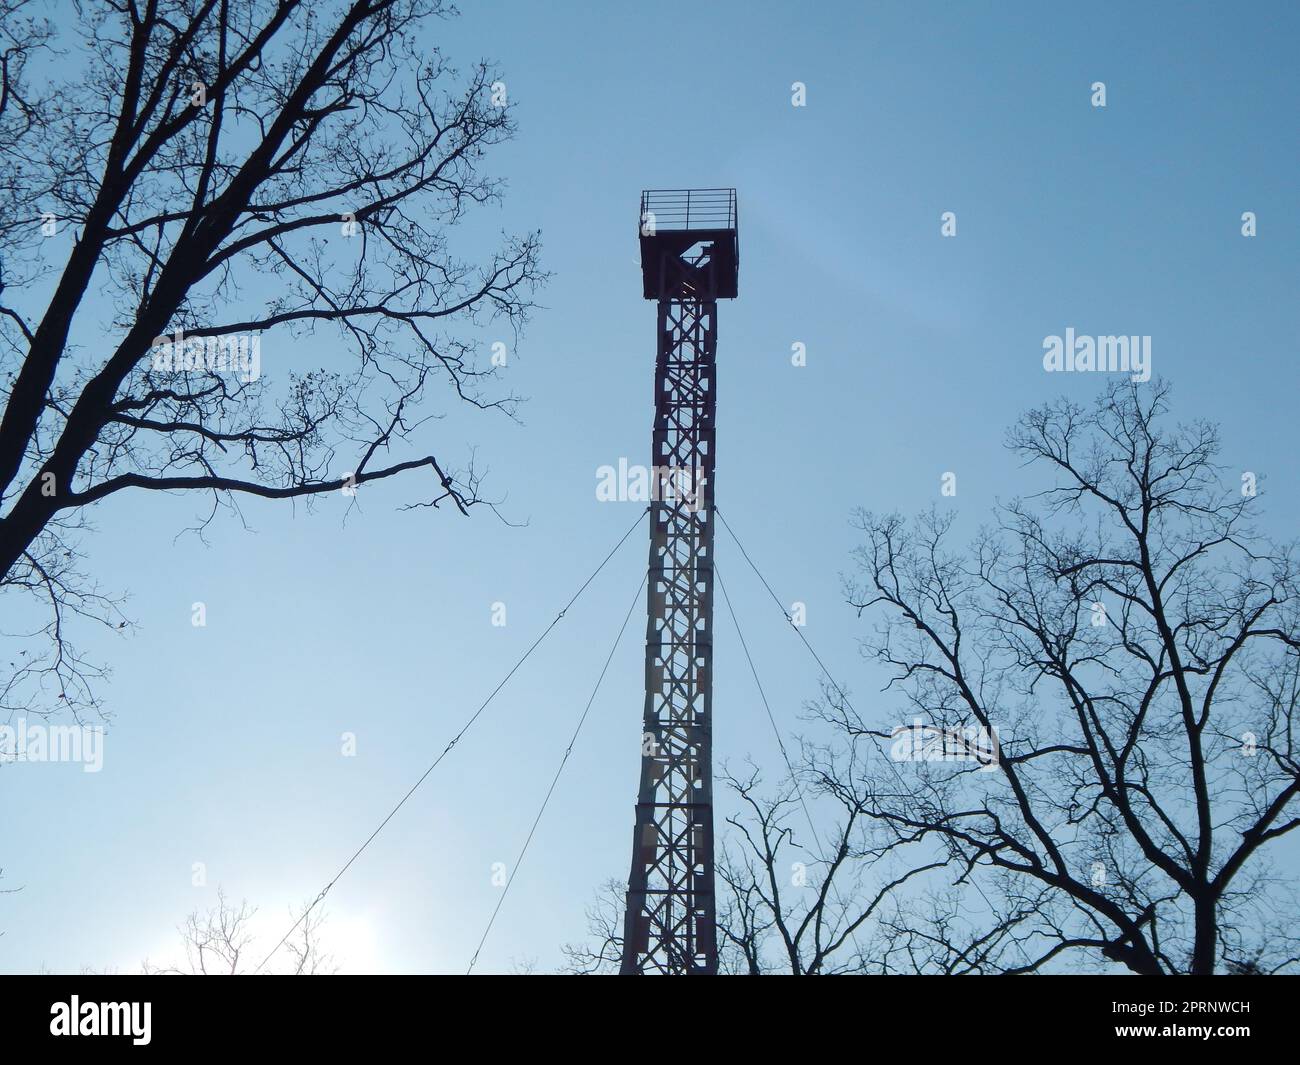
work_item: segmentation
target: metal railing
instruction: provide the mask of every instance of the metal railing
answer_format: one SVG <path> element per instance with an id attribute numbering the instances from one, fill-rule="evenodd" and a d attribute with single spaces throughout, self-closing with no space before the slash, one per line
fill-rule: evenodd
<path id="1" fill-rule="evenodd" d="M 668 190 L 644 190 L 641 196 L 640 224 L 644 233 L 651 220 L 655 230 L 679 231 L 690 230 L 737 230 L 737 201 L 735 188 L 716 189 Z"/>

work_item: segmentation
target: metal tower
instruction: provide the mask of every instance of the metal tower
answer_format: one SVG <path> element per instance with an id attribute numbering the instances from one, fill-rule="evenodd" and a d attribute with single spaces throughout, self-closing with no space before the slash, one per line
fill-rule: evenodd
<path id="1" fill-rule="evenodd" d="M 650 545 L 642 761 L 625 917 L 621 973 L 714 974 L 717 968 L 714 873 L 711 752 L 712 698 L 713 492 L 715 449 L 715 362 L 717 299 L 736 298 L 738 269 L 737 207 L 735 189 L 647 191 L 642 194 L 640 240 L 644 298 L 657 301 L 657 343 Z"/>

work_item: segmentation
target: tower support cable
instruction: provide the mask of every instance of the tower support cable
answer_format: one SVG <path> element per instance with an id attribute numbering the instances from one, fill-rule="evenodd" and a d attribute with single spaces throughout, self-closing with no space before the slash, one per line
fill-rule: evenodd
<path id="1" fill-rule="evenodd" d="M 565 616 L 570 609 L 618 551 L 649 511 L 647 506 L 598 565 L 573 594 L 551 622 L 528 648 L 428 767 L 312 901 L 277 944 L 263 959 L 254 972 L 260 972 L 313 910 L 421 785 L 465 735 L 508 682 Z"/>
<path id="2" fill-rule="evenodd" d="M 858 714 L 844 689 L 836 680 L 812 646 L 754 562 L 721 512 L 715 507 L 714 512 L 738 549 L 812 657 L 845 706 L 853 713 Z M 989 908 L 990 914 L 996 915 L 996 910 L 977 880 L 968 879 Z M 898 768 L 890 758 L 885 760 L 901 784 L 906 788 L 907 784 Z M 1020 940 L 1012 938 L 1025 961 L 1030 962 L 1027 952 Z"/>
<path id="3" fill-rule="evenodd" d="M 517 857 L 467 968 L 466 975 L 471 975 L 483 947 L 517 874 L 584 725 L 604 679 L 645 586 L 647 577 L 643 576 L 598 676 L 590 696 L 574 730 Z"/>
<path id="4" fill-rule="evenodd" d="M 720 569 L 715 562 L 714 573 L 763 704 L 792 784 L 808 825 L 816 849 L 814 852 L 819 862 L 831 869 L 833 864 L 827 861 L 824 848 L 807 803 L 802 786 L 791 762 L 783 737 L 777 724 L 768 699 L 721 574 Z M 838 885 L 832 881 L 830 886 L 837 904 L 847 913 Z M 856 937 L 856 930 L 851 928 L 849 935 L 861 955 L 861 946 Z"/>

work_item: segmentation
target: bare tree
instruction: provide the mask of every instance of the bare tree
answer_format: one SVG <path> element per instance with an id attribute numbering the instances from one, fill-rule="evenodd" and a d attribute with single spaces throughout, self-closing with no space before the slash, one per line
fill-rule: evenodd
<path id="1" fill-rule="evenodd" d="M 861 515 L 860 577 L 849 588 L 853 604 L 879 621 L 864 650 L 889 669 L 914 724 L 882 729 L 834 693 L 820 711 L 848 743 L 816 752 L 806 768 L 828 789 L 848 789 L 863 799 L 864 814 L 901 843 L 927 845 L 1015 921 L 1012 973 L 1058 964 L 1122 964 L 1137 973 L 1277 972 L 1295 968 L 1300 954 L 1294 881 L 1269 860 L 1276 842 L 1299 826 L 1300 599 L 1294 546 L 1272 544 L 1252 528 L 1254 474 L 1225 481 L 1216 428 L 1205 422 L 1170 425 L 1166 383 L 1111 387 L 1090 410 L 1062 400 L 1028 413 L 1009 436 L 1009 446 L 1029 464 L 1051 471 L 1047 488 L 1005 507 L 965 554 L 949 548 L 952 516 L 932 513 L 910 524 L 895 516 Z M 949 738 L 918 759 L 913 745 L 913 730 Z"/>
<path id="2" fill-rule="evenodd" d="M 455 402 L 510 413 L 516 400 L 492 387 L 496 367 L 478 357 L 477 328 L 498 316 L 510 332 L 525 320 L 539 275 L 537 235 L 506 239 L 476 264 L 451 242 L 450 231 L 473 207 L 498 198 L 501 185 L 481 169 L 484 153 L 514 131 L 504 86 L 482 62 L 460 77 L 437 48 L 437 19 L 454 11 L 440 0 L 90 0 L 59 10 L 68 34 L 58 38 L 34 1 L 0 0 L 0 353 L 4 407 L 0 425 L 0 574 L 14 665 L 0 678 L 0 711 L 97 708 L 96 670 L 68 642 L 70 622 L 80 617 L 122 627 L 116 602 L 81 571 L 78 544 L 92 505 L 122 492 L 199 490 L 217 507 L 245 496 L 304 501 L 404 473 L 429 477 L 414 506 L 467 508 L 479 500 L 472 463 L 460 470 L 416 449 L 436 381 Z M 34 86 L 30 57 L 57 48 L 61 63 Z M 314 349 L 321 334 L 337 340 L 325 357 Z"/>
<path id="3" fill-rule="evenodd" d="M 740 800 L 741 813 L 727 817 L 731 837 L 717 868 L 726 895 L 718 914 L 728 971 L 752 974 L 825 975 L 905 973 L 966 974 L 1002 971 L 1016 929 L 1027 919 L 1024 908 L 972 914 L 957 892 L 936 889 L 954 863 L 942 856 L 926 855 L 918 842 L 886 831 L 869 815 L 870 794 L 853 783 L 851 773 L 829 777 L 806 767 L 771 793 L 764 793 L 756 769 L 741 777 L 724 774 L 723 780 Z M 803 766 L 819 767 L 823 749 L 804 743 Z M 814 816 L 829 827 L 825 841 L 813 833 Z"/>
<path id="4" fill-rule="evenodd" d="M 622 928 L 627 884 L 611 878 L 601 884 L 596 893 L 594 901 L 586 910 L 587 926 L 587 939 L 576 943 L 566 943 L 561 948 L 565 958 L 564 971 L 576 975 L 609 975 L 617 972 L 622 953 Z"/>
<path id="5" fill-rule="evenodd" d="M 186 958 L 184 965 L 154 966 L 146 961 L 143 968 L 146 975 L 245 975 L 255 972 L 260 958 L 252 949 L 255 938 L 248 927 L 257 910 L 243 900 L 237 907 L 228 901 L 223 891 L 219 888 L 217 904 L 206 912 L 193 911 L 180 929 Z M 331 957 L 323 952 L 320 942 L 320 929 L 326 918 L 322 912 L 306 912 L 304 919 L 296 926 L 294 934 L 284 945 L 286 965 L 277 970 L 291 975 L 330 975 L 338 971 Z"/>
<path id="6" fill-rule="evenodd" d="M 719 914 L 720 937 L 743 959 L 745 972 L 754 975 L 778 970 L 798 976 L 864 971 L 867 965 L 856 935 L 885 899 L 894 885 L 885 885 L 868 900 L 860 878 L 859 849 L 854 840 L 862 810 L 847 792 L 839 792 L 844 817 L 824 852 L 819 841 L 811 841 L 812 823 L 799 833 L 792 823 L 803 801 L 795 781 L 789 781 L 773 796 L 760 796 L 761 775 L 754 768 L 743 779 L 724 772 L 721 780 L 740 798 L 743 814 L 726 818 L 740 847 L 726 847 L 718 867 L 718 876 L 729 892 Z M 903 881 L 925 870 L 920 867 L 904 874 Z M 768 954 L 770 944 L 775 945 L 775 962 Z"/>
<path id="7" fill-rule="evenodd" d="M 741 812 L 727 817 L 731 838 L 718 860 L 719 891 L 718 924 L 719 972 L 735 975 L 835 975 L 859 973 L 970 973 L 1002 971 L 1014 929 L 1027 918 L 1024 912 L 972 922 L 955 896 L 909 895 L 905 889 L 948 867 L 945 861 L 912 861 L 907 845 L 880 833 L 857 796 L 838 782 L 822 794 L 839 814 L 828 843 L 813 839 L 803 817 L 804 799 L 796 782 L 788 779 L 772 794 L 763 794 L 760 774 L 752 768 L 743 777 L 724 772 L 719 779 L 737 798 Z M 622 951 L 622 930 L 626 883 L 611 879 L 602 885 L 587 912 L 587 940 L 563 946 L 567 972 L 578 974 L 617 973 Z M 811 775 L 805 785 L 819 787 Z"/>

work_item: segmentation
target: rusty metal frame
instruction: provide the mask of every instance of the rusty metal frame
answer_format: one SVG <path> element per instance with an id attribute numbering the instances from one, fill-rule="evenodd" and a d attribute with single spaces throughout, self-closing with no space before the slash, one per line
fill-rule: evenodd
<path id="1" fill-rule="evenodd" d="M 735 293 L 735 257 L 684 258 L 680 241 L 661 241 L 642 235 L 643 270 L 657 281 L 658 310 L 653 461 L 657 489 L 651 511 L 642 761 L 624 927 L 623 974 L 714 974 L 717 966 L 712 790 L 713 514 L 716 392 L 715 373 L 717 301 L 719 290 Z M 681 471 L 688 471 L 689 491 L 682 491 Z"/>

